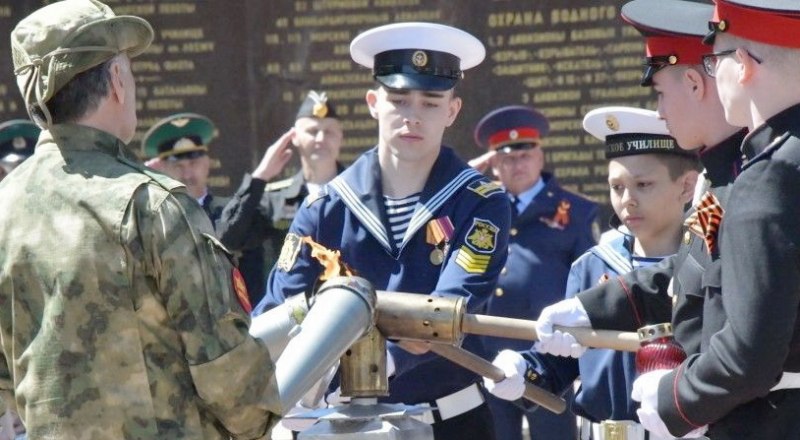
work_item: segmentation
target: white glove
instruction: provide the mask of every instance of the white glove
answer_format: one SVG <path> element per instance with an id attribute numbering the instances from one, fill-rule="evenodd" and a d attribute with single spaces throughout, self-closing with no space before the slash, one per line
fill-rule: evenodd
<path id="1" fill-rule="evenodd" d="M 515 351 L 511 350 L 502 350 L 491 363 L 504 371 L 505 378 L 498 382 L 488 378 L 484 377 L 483 380 L 485 388 L 492 394 L 502 399 L 512 401 L 521 398 L 525 390 L 524 374 L 527 368 L 527 363 L 523 357 Z"/>
<path id="2" fill-rule="evenodd" d="M 637 412 L 640 422 L 644 428 L 652 433 L 665 438 L 677 438 L 670 433 L 665 424 L 658 414 L 658 388 L 661 378 L 671 371 L 664 368 L 641 374 L 634 382 L 631 396 L 633 400 L 641 402 L 641 405 Z M 695 438 L 702 437 L 708 429 L 707 425 L 693 430 L 680 438 Z"/>
<path id="3" fill-rule="evenodd" d="M 350 403 L 350 397 L 344 396 L 341 395 L 341 387 L 337 387 L 335 391 L 329 394 L 324 398 L 327 403 L 328 408 L 330 408 L 343 405 L 344 404 Z"/>
<path id="4" fill-rule="evenodd" d="M 569 327 L 591 327 L 588 315 L 579 299 L 575 298 L 569 298 L 544 308 L 537 319 L 535 327 L 539 339 L 534 345 L 535 349 L 542 353 L 547 353 L 559 356 L 567 356 L 578 358 L 586 351 L 586 347 L 579 344 L 571 334 L 552 329 L 554 325 Z"/>
<path id="5" fill-rule="evenodd" d="M 396 368 L 395 363 L 390 351 L 387 348 L 386 353 L 386 372 L 387 378 L 392 376 L 395 374 Z"/>

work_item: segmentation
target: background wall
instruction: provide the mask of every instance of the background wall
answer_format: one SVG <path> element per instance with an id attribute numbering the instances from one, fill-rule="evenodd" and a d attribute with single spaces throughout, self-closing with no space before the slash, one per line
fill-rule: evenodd
<path id="1" fill-rule="evenodd" d="M 254 168 L 267 146 L 292 124 L 297 109 L 308 89 L 324 90 L 336 104 L 345 126 L 344 163 L 376 143 L 377 123 L 369 116 L 364 100 L 365 90 L 373 85 L 370 72 L 350 60 L 349 43 L 359 33 L 374 26 L 401 21 L 432 21 L 453 25 L 473 34 L 486 44 L 487 58 L 481 65 L 468 71 L 458 90 L 465 104 L 457 122 L 444 137 L 466 160 L 481 153 L 472 138 L 473 128 L 482 115 L 496 107 L 511 104 L 529 104 L 551 118 L 552 131 L 544 145 L 548 167 L 564 185 L 607 205 L 606 167 L 601 144 L 581 129 L 581 119 L 588 110 L 605 105 L 628 105 L 655 108 L 656 102 L 649 88 L 639 87 L 643 43 L 638 33 L 619 18 L 620 0 L 207 0 L 203 1 L 131 0 L 108 0 L 118 15 L 131 14 L 147 18 L 157 32 L 153 46 L 133 63 L 136 76 L 140 124 L 134 147 L 138 149 L 140 137 L 157 119 L 176 112 L 190 111 L 206 115 L 216 122 L 219 132 L 210 149 L 215 161 L 211 185 L 218 194 L 227 195 L 238 186 L 242 173 Z M 8 34 L 18 20 L 47 2 L 30 0 L 1 0 L 0 9 L 0 103 L 0 120 L 25 116 L 12 71 Z"/>

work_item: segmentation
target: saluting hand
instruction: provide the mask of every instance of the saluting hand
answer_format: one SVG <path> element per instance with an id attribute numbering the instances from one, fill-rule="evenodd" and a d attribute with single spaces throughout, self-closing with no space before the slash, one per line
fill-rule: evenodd
<path id="1" fill-rule="evenodd" d="M 489 167 L 491 163 L 491 159 L 496 155 L 496 150 L 492 150 L 490 151 L 470 160 L 467 164 L 471 167 L 482 173 L 486 171 Z"/>
<path id="2" fill-rule="evenodd" d="M 296 130 L 291 128 L 269 147 L 267 149 L 260 162 L 252 174 L 252 177 L 257 178 L 264 181 L 268 181 L 279 175 L 292 156 L 292 151 L 289 146 Z"/>

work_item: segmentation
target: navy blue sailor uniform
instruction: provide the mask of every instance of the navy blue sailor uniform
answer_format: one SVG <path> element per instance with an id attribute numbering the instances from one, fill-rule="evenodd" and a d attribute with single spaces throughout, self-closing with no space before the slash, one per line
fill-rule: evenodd
<path id="1" fill-rule="evenodd" d="M 639 404 L 631 399 L 632 384 L 636 377 L 635 354 L 605 349 L 589 349 L 579 359 L 567 358 L 538 353 L 533 349 L 521 352 L 528 364 L 527 380 L 554 393 L 560 393 L 569 388 L 577 378 L 581 379 L 580 385 L 570 406 L 571 411 L 584 419 L 581 425 L 581 439 L 597 438 L 597 434 L 592 432 L 593 424 L 605 421 L 638 421 L 636 410 Z M 609 281 L 640 267 L 654 267 L 661 258 L 639 259 L 632 255 L 633 236 L 622 235 L 607 242 L 594 246 L 572 264 L 567 284 L 566 297 L 570 298 L 585 290 L 599 285 L 603 286 Z"/>
<path id="2" fill-rule="evenodd" d="M 545 161 L 541 144 L 549 132 L 549 122 L 546 116 L 534 108 L 520 105 L 510 105 L 495 109 L 486 114 L 476 125 L 474 135 L 476 143 L 489 150 L 497 151 L 491 167 L 502 184 L 511 188 L 513 205 L 507 264 L 502 270 L 493 294 L 489 300 L 486 313 L 490 315 L 526 319 L 537 316 L 545 306 L 562 299 L 571 263 L 595 243 L 597 206 L 587 199 L 561 188 L 552 174 L 540 171 Z M 497 437 L 507 440 L 522 440 L 522 417 L 526 416 L 532 436 L 558 440 L 573 440 L 577 434 L 574 416 L 566 412 L 558 415 L 548 411 L 525 411 L 525 406 L 490 395 L 489 402 L 494 418 Z M 494 357 L 502 350 L 525 350 L 531 342 L 508 338 L 483 337 L 490 356 Z M 509 172 L 509 161 L 521 163 L 524 171 L 516 174 Z M 571 391 L 564 398 L 572 399 Z"/>
<path id="3" fill-rule="evenodd" d="M 269 276 L 266 297 L 254 308 L 254 314 L 259 314 L 283 302 L 286 297 L 311 291 L 321 271 L 321 266 L 311 257 L 309 246 L 299 246 L 299 237 L 308 236 L 323 246 L 340 251 L 342 260 L 360 276 L 370 281 L 376 289 L 435 295 L 458 295 L 466 297 L 468 312 L 482 312 L 506 260 L 510 217 L 510 204 L 505 191 L 465 164 L 450 148 L 443 146 L 428 178 L 402 243 L 398 248 L 387 232 L 387 220 L 381 188 L 377 148 L 368 151 L 317 194 L 310 195 L 295 216 L 278 262 Z M 390 342 L 389 349 L 396 365 L 396 374 L 389 383 L 390 395 L 382 400 L 409 404 L 428 403 L 466 388 L 476 386 L 478 376 L 432 353 L 420 356 L 410 354 Z M 452 223 L 453 233 L 442 242 L 430 243 L 427 232 L 430 222 L 446 218 Z M 487 355 L 479 337 L 466 336 L 463 348 L 481 356 Z M 432 258 L 441 251 L 442 259 Z"/>
<path id="4" fill-rule="evenodd" d="M 486 313 L 490 315 L 526 319 L 537 316 L 545 306 L 563 299 L 571 264 L 595 243 L 595 222 L 597 210 L 596 204 L 584 198 L 561 188 L 550 173 L 542 173 L 544 187 L 524 210 L 514 218 L 510 232 L 508 258 L 489 301 Z M 570 413 L 556 414 L 543 410 L 524 412 L 533 435 L 550 439 L 575 438 L 575 419 Z M 516 404 L 491 396 L 491 405 L 498 433 L 513 438 L 520 434 L 519 429 L 507 430 L 501 424 L 519 424 L 521 409 Z M 485 337 L 485 344 L 491 358 L 504 349 L 521 351 L 530 347 L 530 342 L 516 339 L 492 337 Z M 557 216 L 560 208 L 563 213 L 568 205 L 569 222 L 565 224 L 559 223 Z M 563 396 L 569 400 L 573 394 L 569 391 Z M 553 392 L 564 392 L 563 388 Z"/>
<path id="5" fill-rule="evenodd" d="M 572 412 L 582 417 L 581 426 L 581 439 L 604 440 L 612 431 L 621 430 L 631 439 L 645 439 L 648 435 L 638 423 L 636 412 L 639 404 L 631 399 L 632 384 L 637 377 L 634 354 L 602 349 L 590 349 L 577 360 L 538 353 L 533 349 L 522 353 L 528 362 L 528 381 L 557 393 L 569 386 L 580 376 L 581 382 L 571 406 Z M 606 159 L 637 154 L 660 154 L 685 156 L 696 160 L 694 153 L 681 150 L 669 135 L 665 122 L 653 111 L 623 107 L 603 107 L 591 111 L 584 117 L 584 128 L 596 137 L 606 140 Z M 566 298 L 578 296 L 583 303 L 583 292 L 612 289 L 621 284 L 617 281 L 632 274 L 658 267 L 672 267 L 674 256 L 660 257 L 633 256 L 634 237 L 624 234 L 609 241 L 595 246 L 574 262 L 570 270 L 566 291 Z M 590 311 L 589 316 L 594 328 L 607 328 L 598 324 Z M 645 323 L 635 320 L 637 325 L 629 330 L 636 330 Z"/>

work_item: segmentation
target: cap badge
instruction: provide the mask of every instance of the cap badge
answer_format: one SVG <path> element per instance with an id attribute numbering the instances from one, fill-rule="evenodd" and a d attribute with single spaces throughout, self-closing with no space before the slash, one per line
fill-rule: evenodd
<path id="1" fill-rule="evenodd" d="M 14 149 L 19 150 L 24 149 L 27 145 L 25 138 L 21 136 L 17 136 L 12 139 L 12 145 Z"/>
<path id="2" fill-rule="evenodd" d="M 170 121 L 170 124 L 176 127 L 180 128 L 184 127 L 190 122 L 190 118 L 177 118 Z"/>
<path id="3" fill-rule="evenodd" d="M 519 136 L 519 134 L 517 130 L 511 130 L 509 133 L 509 138 L 512 140 L 516 140 Z"/>
<path id="4" fill-rule="evenodd" d="M 413 53 L 411 61 L 414 66 L 419 68 L 424 67 L 428 64 L 428 56 L 423 50 L 418 50 Z"/>
<path id="5" fill-rule="evenodd" d="M 328 98 L 326 92 L 319 93 L 311 89 L 308 96 L 314 103 L 312 109 L 312 115 L 318 118 L 323 118 L 327 116 L 329 112 L 328 108 L 327 103 Z"/>
<path id="6" fill-rule="evenodd" d="M 191 149 L 197 146 L 193 140 L 184 137 L 177 140 L 174 145 L 173 150 L 178 151 L 187 149 Z"/>
<path id="7" fill-rule="evenodd" d="M 606 126 L 612 131 L 619 131 L 620 128 L 618 119 L 613 115 L 607 115 L 606 118 L 605 123 L 606 121 Z"/>
<path id="8" fill-rule="evenodd" d="M 312 111 L 312 113 L 315 117 L 320 118 L 324 118 L 328 113 L 328 108 L 326 104 L 318 102 L 314 104 Z"/>

